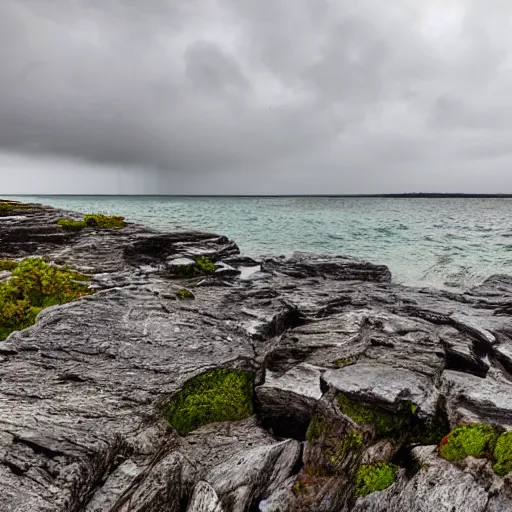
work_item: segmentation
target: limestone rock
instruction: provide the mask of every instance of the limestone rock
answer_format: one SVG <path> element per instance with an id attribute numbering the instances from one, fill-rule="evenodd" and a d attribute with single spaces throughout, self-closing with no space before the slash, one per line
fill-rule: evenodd
<path id="1" fill-rule="evenodd" d="M 493 512 L 512 509 L 512 474 L 503 478 L 494 474 L 489 459 L 468 459 L 453 464 L 440 458 L 432 441 L 400 432 L 396 439 L 380 439 L 375 428 L 340 412 L 339 395 L 391 411 L 406 403 L 411 409 L 409 428 L 419 428 L 436 419 L 436 435 L 446 435 L 445 414 L 452 428 L 467 422 L 487 422 L 500 429 L 512 430 L 512 276 L 495 276 L 464 294 L 394 285 L 387 267 L 346 257 L 297 253 L 290 258 L 267 258 L 260 262 L 240 256 L 236 243 L 223 236 L 201 232 L 160 233 L 132 223 L 121 229 L 66 231 L 56 224 L 60 218 L 81 215 L 32 204 L 0 219 L 0 258 L 43 257 L 91 275 L 95 293 L 70 304 L 43 309 L 34 325 L 0 342 L 0 512 L 125 512 L 132 511 L 247 512 L 330 511 Z M 208 424 L 181 438 L 164 420 L 163 405 L 193 377 L 216 368 L 249 370 L 254 376 L 254 416 L 240 421 Z M 356 496 L 358 466 L 384 460 L 400 465 L 393 485 L 360 498 Z M 216 272 L 190 280 L 169 273 L 168 266 L 204 257 L 214 261 Z M 193 288 L 195 301 L 177 301 L 176 290 Z"/>

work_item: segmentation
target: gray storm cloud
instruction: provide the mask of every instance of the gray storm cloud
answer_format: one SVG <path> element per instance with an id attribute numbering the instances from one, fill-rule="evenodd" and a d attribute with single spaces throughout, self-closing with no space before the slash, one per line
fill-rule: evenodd
<path id="1" fill-rule="evenodd" d="M 43 192 L 277 193 L 328 193 L 426 191 L 512 192 L 512 43 L 511 36 L 512 4 L 504 0 L 437 0 L 426 2 L 363 0 L 356 2 L 345 0 L 246 0 L 130 1 L 2 0 L 0 7 L 0 168 L 4 192 Z"/>

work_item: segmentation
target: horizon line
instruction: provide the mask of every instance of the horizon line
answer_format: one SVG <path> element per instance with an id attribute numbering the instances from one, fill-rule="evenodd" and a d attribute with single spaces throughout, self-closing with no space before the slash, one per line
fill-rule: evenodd
<path id="1" fill-rule="evenodd" d="M 306 198 L 310 197 L 315 198 L 512 198 L 512 193 L 469 193 L 449 192 L 445 193 L 437 192 L 413 192 L 411 193 L 353 194 L 105 194 L 101 193 L 97 194 L 75 194 L 71 193 L 65 194 L 38 193 L 6 194 L 0 194 L 0 196 L 7 197 L 115 197 L 140 197 L 185 198 Z"/>

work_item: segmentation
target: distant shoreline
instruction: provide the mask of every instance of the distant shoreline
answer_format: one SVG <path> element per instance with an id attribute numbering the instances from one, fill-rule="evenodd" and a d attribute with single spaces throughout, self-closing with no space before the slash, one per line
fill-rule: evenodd
<path id="1" fill-rule="evenodd" d="M 480 194 L 458 193 L 394 193 L 392 194 L 311 194 L 255 195 L 224 195 L 220 194 L 216 195 L 208 194 L 117 194 L 0 194 L 3 197 L 105 197 L 109 197 L 172 198 L 311 198 L 403 198 L 407 199 L 426 198 L 453 198 L 484 199 L 489 198 L 508 199 L 512 198 L 512 194 Z"/>

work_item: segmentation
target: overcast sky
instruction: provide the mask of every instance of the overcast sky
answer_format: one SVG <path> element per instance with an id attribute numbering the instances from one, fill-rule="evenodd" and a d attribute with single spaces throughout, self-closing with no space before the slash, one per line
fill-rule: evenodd
<path id="1" fill-rule="evenodd" d="M 270 0 L 0 0 L 0 193 L 361 193 L 421 191 L 512 192 L 512 1 L 504 0 Z"/>

